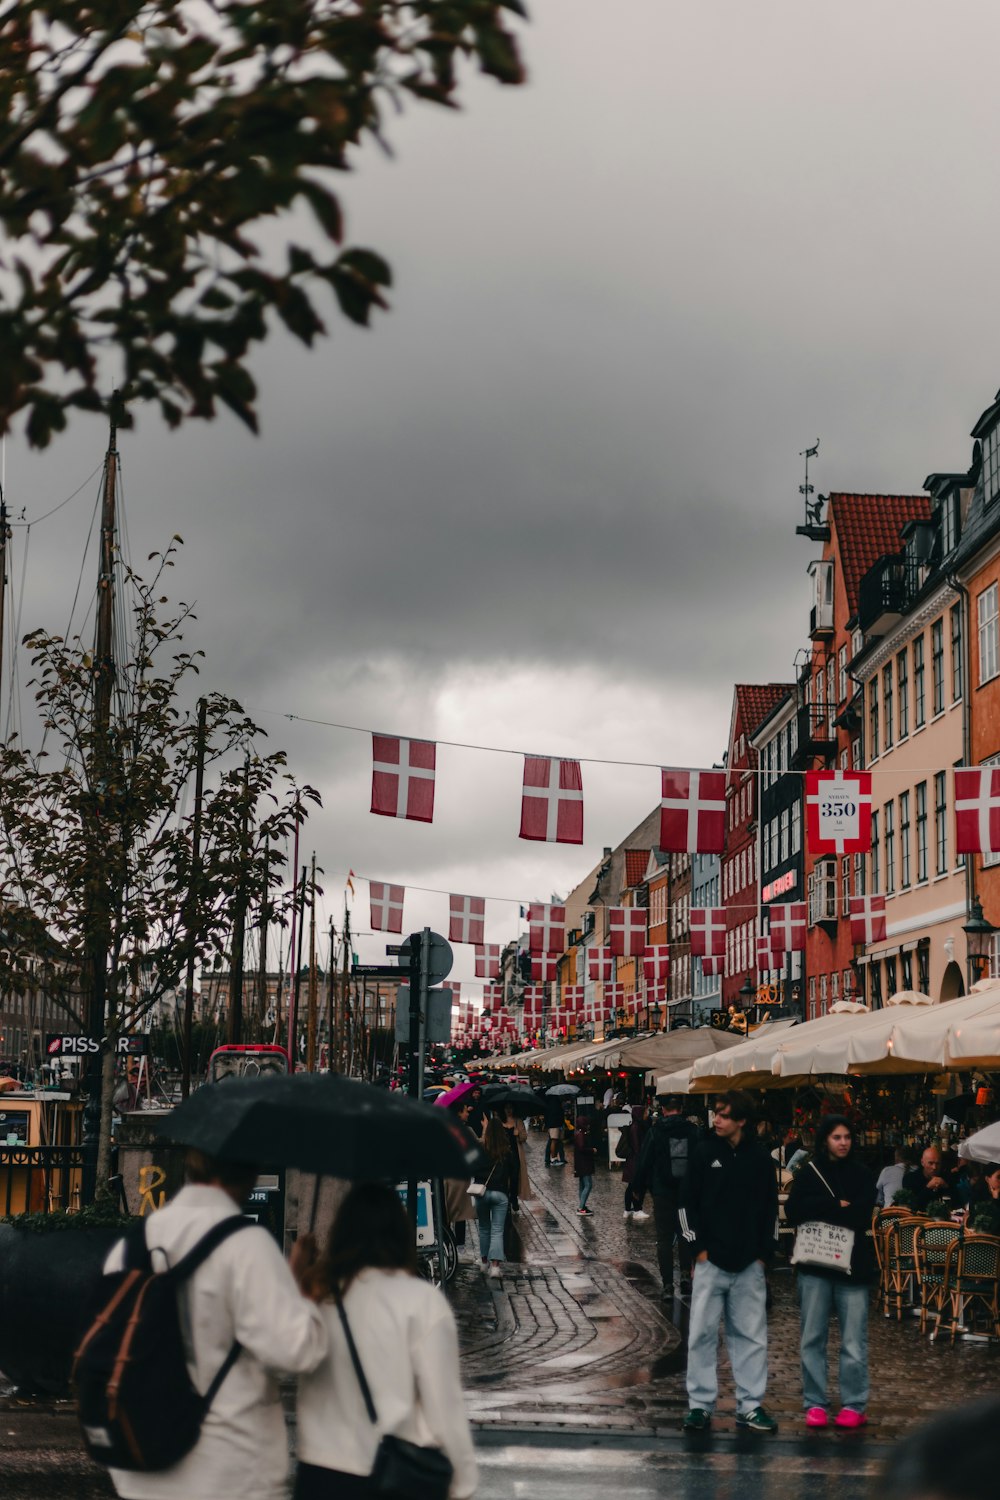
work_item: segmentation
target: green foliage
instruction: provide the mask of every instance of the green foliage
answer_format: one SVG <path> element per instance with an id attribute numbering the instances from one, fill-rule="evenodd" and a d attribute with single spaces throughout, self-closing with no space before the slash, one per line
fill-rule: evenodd
<path id="1" fill-rule="evenodd" d="M 1000 1235 L 1000 1203 L 992 1200 L 988 1202 L 981 1202 L 971 1209 L 967 1228 L 975 1232 L 993 1235 Z"/>
<path id="2" fill-rule="evenodd" d="M 33 1213 L 0 1217 L 0 1223 L 6 1223 L 33 1234 L 57 1233 L 73 1230 L 119 1228 L 123 1234 L 138 1221 L 135 1217 L 123 1215 L 116 1200 L 100 1199 L 74 1213 L 59 1210 L 47 1213 Z"/>
<path id="3" fill-rule="evenodd" d="M 913 1190 L 901 1188 L 894 1193 L 893 1202 L 893 1207 L 907 1208 L 912 1210 L 915 1209 L 916 1199 Z"/>
<path id="4" fill-rule="evenodd" d="M 949 1218 L 952 1210 L 952 1205 L 949 1199 L 940 1198 L 929 1201 L 925 1211 L 928 1217 L 934 1220 L 945 1220 Z"/>
<path id="5" fill-rule="evenodd" d="M 17 0 L 0 14 L 0 220 L 7 242 L 0 256 L 4 287 L 0 297 L 0 431 L 23 410 L 30 442 L 44 448 L 74 408 L 100 410 L 99 355 L 114 346 L 125 372 L 120 387 L 125 401 L 154 400 L 172 427 L 190 417 L 211 418 L 220 400 L 256 431 L 255 387 L 245 362 L 274 315 L 307 346 L 327 330 L 313 293 L 326 283 L 345 317 L 364 326 L 392 283 L 388 264 L 371 249 L 342 248 L 343 217 L 332 174 L 348 170 L 366 137 L 384 144 L 383 120 L 410 96 L 445 106 L 456 105 L 458 62 L 467 58 L 505 85 L 523 82 L 523 65 L 503 12 L 524 16 L 522 0 L 235 0 L 198 6 L 189 0 Z M 308 209 L 322 252 L 275 235 L 301 203 Z"/>

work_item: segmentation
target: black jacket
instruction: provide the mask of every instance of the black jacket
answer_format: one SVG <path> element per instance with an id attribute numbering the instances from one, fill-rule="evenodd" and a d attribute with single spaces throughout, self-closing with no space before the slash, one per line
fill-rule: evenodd
<path id="1" fill-rule="evenodd" d="M 794 1226 L 813 1221 L 845 1226 L 856 1233 L 850 1276 L 833 1268 L 802 1266 L 800 1270 L 853 1284 L 871 1283 L 877 1279 L 877 1266 L 872 1239 L 869 1232 L 876 1199 L 876 1180 L 868 1168 L 858 1159 L 835 1160 L 824 1153 L 824 1159 L 815 1163 L 828 1188 L 810 1163 L 804 1163 L 793 1177 L 786 1204 L 786 1220 Z M 848 1209 L 839 1207 L 842 1199 L 849 1203 Z"/>
<path id="2" fill-rule="evenodd" d="M 716 1137 L 695 1144 L 681 1195 L 680 1225 L 694 1257 L 706 1250 L 709 1260 L 723 1271 L 740 1272 L 757 1260 L 767 1262 L 773 1253 L 777 1227 L 777 1189 L 773 1162 L 751 1137 L 744 1137 L 736 1148 Z"/>
<path id="3" fill-rule="evenodd" d="M 565 1096 L 544 1095 L 543 1112 L 544 1123 L 546 1128 L 565 1128 Z"/>
<path id="4" fill-rule="evenodd" d="M 903 1179 L 902 1188 L 914 1195 L 914 1208 L 916 1212 L 924 1212 L 930 1202 L 941 1199 L 953 1201 L 955 1196 L 951 1184 L 949 1175 L 945 1169 L 940 1169 L 939 1175 L 949 1185 L 943 1190 L 929 1188 L 922 1167 L 918 1166 L 907 1172 Z"/>
<path id="5" fill-rule="evenodd" d="M 692 1152 L 700 1134 L 698 1127 L 679 1114 L 657 1117 L 652 1123 L 642 1143 L 637 1166 L 632 1183 L 634 1193 L 639 1197 L 650 1191 L 653 1196 L 679 1196 L 686 1175 Z"/>

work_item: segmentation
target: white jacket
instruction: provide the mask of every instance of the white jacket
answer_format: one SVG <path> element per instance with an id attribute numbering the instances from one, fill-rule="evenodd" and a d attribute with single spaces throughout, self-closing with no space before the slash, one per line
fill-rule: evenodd
<path id="1" fill-rule="evenodd" d="M 284 1500 L 289 1470 L 288 1442 L 275 1372 L 302 1372 L 314 1369 L 326 1353 L 328 1336 L 318 1308 L 302 1296 L 277 1245 L 267 1230 L 254 1226 L 242 1229 L 218 1246 L 187 1282 L 180 1296 L 182 1321 L 189 1347 L 191 1376 L 198 1390 L 206 1390 L 236 1339 L 244 1348 L 211 1405 L 195 1448 L 173 1468 L 158 1473 L 110 1472 L 119 1496 L 135 1500 Z M 240 1212 L 231 1197 L 218 1187 L 190 1184 L 147 1220 L 147 1237 L 156 1270 L 175 1263 L 217 1223 Z M 122 1241 L 110 1251 L 104 1270 L 115 1271 L 123 1265 Z"/>
<path id="2" fill-rule="evenodd" d="M 320 1305 L 329 1336 L 330 1355 L 312 1372 L 299 1380 L 297 1410 L 297 1447 L 301 1462 L 364 1476 L 371 1471 L 380 1436 L 389 1433 L 417 1444 L 442 1448 L 454 1465 L 451 1500 L 467 1500 L 476 1490 L 477 1469 L 461 1385 L 456 1328 L 451 1310 L 441 1291 L 406 1273 L 367 1268 L 353 1280 L 343 1301 L 377 1414 L 377 1427 L 368 1416 L 335 1304 L 331 1300 Z"/>

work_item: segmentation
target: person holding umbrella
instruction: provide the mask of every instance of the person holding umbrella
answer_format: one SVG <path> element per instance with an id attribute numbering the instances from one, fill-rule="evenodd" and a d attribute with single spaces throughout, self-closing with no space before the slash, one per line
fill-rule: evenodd
<path id="1" fill-rule="evenodd" d="M 556 1085 L 545 1092 L 543 1108 L 543 1118 L 548 1137 L 545 1152 L 545 1167 L 566 1166 L 565 1145 L 565 1096 L 579 1092 L 571 1085 Z"/>
<path id="2" fill-rule="evenodd" d="M 508 1100 L 500 1105 L 501 1123 L 508 1138 L 511 1157 L 510 1170 L 510 1211 L 515 1215 L 520 1212 L 520 1200 L 533 1197 L 528 1173 L 525 1149 L 527 1130 L 514 1105 Z"/>
<path id="3" fill-rule="evenodd" d="M 512 1166 L 508 1133 L 495 1115 L 487 1119 L 484 1133 L 483 1146 L 489 1163 L 483 1183 L 483 1192 L 475 1195 L 482 1265 L 492 1279 L 499 1279 L 504 1258 L 504 1227 L 509 1209 Z"/>

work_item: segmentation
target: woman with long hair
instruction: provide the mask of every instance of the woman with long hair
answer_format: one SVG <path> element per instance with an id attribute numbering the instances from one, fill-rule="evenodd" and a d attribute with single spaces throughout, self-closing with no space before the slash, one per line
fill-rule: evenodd
<path id="1" fill-rule="evenodd" d="M 468 1500 L 476 1486 L 476 1463 L 462 1396 L 456 1329 L 450 1307 L 441 1292 L 418 1276 L 412 1226 L 394 1188 L 365 1182 L 352 1187 L 339 1208 L 325 1252 L 303 1277 L 303 1289 L 318 1302 L 329 1334 L 329 1353 L 316 1371 L 299 1382 L 297 1408 L 299 1466 L 294 1493 L 295 1500 L 365 1500 L 375 1493 L 369 1478 L 381 1437 L 391 1435 L 419 1445 L 441 1449 L 454 1467 L 449 1500 Z M 372 1421 L 351 1354 L 348 1328 L 369 1389 L 376 1417 Z"/>
<path id="2" fill-rule="evenodd" d="M 791 1184 L 786 1205 L 786 1220 L 796 1226 L 817 1221 L 853 1231 L 854 1241 L 848 1269 L 803 1262 L 797 1264 L 801 1325 L 800 1351 L 805 1421 L 810 1428 L 828 1425 L 827 1351 L 830 1322 L 835 1315 L 840 1329 L 839 1379 L 841 1408 L 834 1421 L 838 1427 L 855 1428 L 865 1425 L 869 1393 L 868 1330 L 870 1291 L 878 1270 L 868 1233 L 876 1197 L 875 1177 L 855 1155 L 852 1124 L 844 1115 L 825 1116 L 816 1131 L 814 1153 L 800 1167 Z"/>
<path id="3" fill-rule="evenodd" d="M 512 1106 L 508 1103 L 503 1105 L 501 1122 L 508 1138 L 508 1147 L 511 1157 L 510 1186 L 509 1200 L 511 1213 L 516 1214 L 520 1212 L 520 1201 L 533 1196 L 528 1173 L 525 1149 L 527 1138 L 527 1131 L 524 1121 L 515 1112 Z"/>
<path id="4" fill-rule="evenodd" d="M 511 1167 L 510 1138 L 499 1119 L 491 1115 L 486 1121 L 483 1138 L 483 1144 L 489 1163 L 484 1181 L 485 1191 L 475 1199 L 479 1230 L 481 1265 L 492 1279 L 500 1278 L 504 1256 L 504 1228 L 509 1208 L 509 1196 L 512 1176 Z"/>

